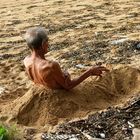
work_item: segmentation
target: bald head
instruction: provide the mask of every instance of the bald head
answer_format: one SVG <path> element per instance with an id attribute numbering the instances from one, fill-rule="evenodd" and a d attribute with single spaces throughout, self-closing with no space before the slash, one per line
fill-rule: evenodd
<path id="1" fill-rule="evenodd" d="M 38 49 L 43 45 L 41 44 L 45 41 L 48 41 L 48 38 L 47 33 L 45 28 L 41 27 L 34 27 L 30 28 L 26 31 L 25 38 L 26 41 L 29 47 L 29 48 L 33 50 L 34 49 Z"/>

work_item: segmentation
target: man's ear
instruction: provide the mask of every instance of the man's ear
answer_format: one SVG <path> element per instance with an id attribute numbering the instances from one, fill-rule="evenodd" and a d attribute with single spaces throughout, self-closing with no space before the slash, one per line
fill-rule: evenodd
<path id="1" fill-rule="evenodd" d="M 42 49 L 44 50 L 46 47 L 46 41 L 42 41 Z"/>

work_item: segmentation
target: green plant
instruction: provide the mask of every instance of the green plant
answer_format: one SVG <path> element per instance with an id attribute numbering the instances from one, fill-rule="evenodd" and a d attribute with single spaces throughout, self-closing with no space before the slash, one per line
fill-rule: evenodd
<path id="1" fill-rule="evenodd" d="M 9 138 L 8 137 L 8 133 L 7 129 L 3 126 L 0 126 L 0 140 L 8 140 Z"/>
<path id="2" fill-rule="evenodd" d="M 19 135 L 20 136 L 19 132 L 16 127 L 15 125 L 10 126 L 8 125 L 2 125 L 4 124 L 0 125 L 0 140 L 14 140 L 18 139 Z"/>

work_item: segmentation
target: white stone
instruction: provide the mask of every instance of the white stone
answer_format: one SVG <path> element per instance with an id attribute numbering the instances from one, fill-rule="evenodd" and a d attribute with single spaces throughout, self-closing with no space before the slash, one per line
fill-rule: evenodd
<path id="1" fill-rule="evenodd" d="M 105 134 L 104 133 L 100 133 L 101 138 L 105 139 L 103 138 L 105 138 Z"/>
<path id="2" fill-rule="evenodd" d="M 111 41 L 111 44 L 114 45 L 120 44 L 128 40 L 128 38 L 124 38 L 122 39 Z"/>
<path id="3" fill-rule="evenodd" d="M 3 93 L 5 90 L 5 88 L 1 86 L 0 87 L 0 94 L 4 94 Z"/>
<path id="4" fill-rule="evenodd" d="M 81 64 L 77 64 L 76 67 L 79 68 L 85 68 L 85 66 Z"/>

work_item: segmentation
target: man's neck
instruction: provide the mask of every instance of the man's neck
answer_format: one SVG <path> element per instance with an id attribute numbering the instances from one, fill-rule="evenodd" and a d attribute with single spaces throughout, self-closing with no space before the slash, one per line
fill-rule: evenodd
<path id="1" fill-rule="evenodd" d="M 45 59 L 45 55 L 44 57 L 45 54 L 42 52 L 44 51 L 36 50 L 37 51 L 33 50 L 31 56 L 32 58 L 36 58 L 37 57 L 43 59 Z"/>

